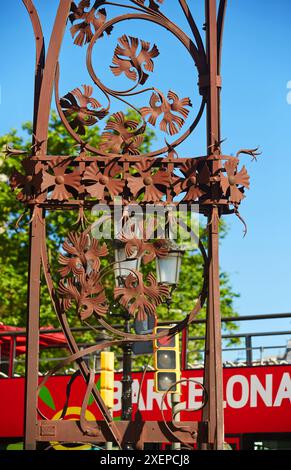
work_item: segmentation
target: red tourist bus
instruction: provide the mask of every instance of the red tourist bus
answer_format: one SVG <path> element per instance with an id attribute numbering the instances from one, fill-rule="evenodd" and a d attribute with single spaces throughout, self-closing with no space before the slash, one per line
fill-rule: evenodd
<path id="1" fill-rule="evenodd" d="M 226 441 L 230 444 L 233 449 L 251 449 L 263 447 L 274 448 L 291 448 L 291 365 L 231 368 L 224 368 L 225 426 Z M 3 442 L 21 439 L 23 435 L 24 385 L 24 378 L 1 378 L 0 383 L 0 440 Z M 162 420 L 161 409 L 162 394 L 154 392 L 153 372 L 147 372 L 139 395 L 142 373 L 133 373 L 133 406 L 134 412 L 139 408 L 145 420 Z M 43 414 L 50 419 L 57 419 L 61 414 L 66 398 L 66 386 L 71 376 L 57 376 L 49 379 L 40 395 L 39 405 Z M 191 408 L 200 407 L 202 396 L 202 389 L 198 383 L 202 381 L 203 369 L 184 371 L 182 375 L 186 378 L 193 378 L 196 382 L 189 382 L 182 387 L 181 401 L 185 403 L 185 408 Z M 67 419 L 77 418 L 80 412 L 86 387 L 82 378 L 78 377 L 75 381 L 71 391 L 71 396 L 67 413 Z M 115 419 L 120 418 L 121 410 L 121 374 L 116 374 L 115 381 L 115 399 L 113 413 Z M 88 407 L 87 414 L 89 419 L 102 419 L 97 407 L 93 401 Z M 200 420 L 202 411 L 197 412 L 181 412 L 181 420 Z M 164 409 L 166 418 L 170 418 L 170 405 L 166 401 Z M 98 382 L 98 374 L 95 381 Z"/>
<path id="2" fill-rule="evenodd" d="M 291 449 L 291 365 L 284 361 L 279 365 L 264 365 L 233 367 L 224 367 L 224 409 L 226 442 L 235 450 L 256 449 Z M 23 440 L 24 408 L 24 377 L 4 377 L 3 373 L 0 382 L 0 448 L 16 448 L 12 445 Z M 133 412 L 139 409 L 145 420 L 162 420 L 161 408 L 162 394 L 154 392 L 154 372 L 146 372 L 143 382 L 141 372 L 133 373 Z M 69 375 L 51 377 L 40 391 L 39 406 L 42 413 L 49 419 L 59 419 L 66 400 L 66 385 L 70 379 Z M 203 368 L 182 370 L 182 377 L 194 379 L 182 385 L 181 400 L 184 404 L 184 408 L 197 408 L 201 405 L 202 395 L 202 388 L 198 384 L 202 382 L 203 374 Z M 72 386 L 66 419 L 78 419 L 86 387 L 82 377 L 77 377 Z M 114 419 L 120 419 L 121 409 L 122 373 L 116 373 L 113 415 Z M 100 413 L 93 399 L 88 405 L 87 412 L 87 419 L 101 419 Z M 192 420 L 197 421 L 201 419 L 201 411 L 191 412 L 181 411 L 181 420 Z M 166 401 L 164 407 L 166 419 L 171 419 L 171 404 Z M 96 373 L 96 385 L 100 377 Z M 142 381 L 141 393 L 138 392 Z M 56 341 L 62 339 L 57 336 Z M 91 446 L 82 446 L 83 449 Z"/>

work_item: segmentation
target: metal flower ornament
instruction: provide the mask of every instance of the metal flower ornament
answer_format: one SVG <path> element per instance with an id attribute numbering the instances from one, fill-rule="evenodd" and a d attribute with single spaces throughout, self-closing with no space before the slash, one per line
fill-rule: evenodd
<path id="1" fill-rule="evenodd" d="M 84 172 L 82 181 L 86 184 L 86 192 L 92 197 L 98 200 L 104 201 L 108 197 L 112 199 L 116 196 L 122 194 L 126 182 L 118 177 L 121 175 L 122 170 L 122 166 L 117 163 L 113 162 L 105 165 L 103 168 L 98 166 L 97 162 L 92 162 L 92 164 L 86 168 L 85 172 Z"/>
<path id="2" fill-rule="evenodd" d="M 70 119 L 70 124 L 72 128 L 77 130 L 80 135 L 85 135 L 85 126 L 92 126 L 97 123 L 98 120 L 103 119 L 107 115 L 107 111 L 103 109 L 96 110 L 102 106 L 96 99 L 92 97 L 93 91 L 93 86 L 83 85 L 83 92 L 78 88 L 71 91 L 60 100 L 60 104 L 66 117 Z"/>
<path id="3" fill-rule="evenodd" d="M 67 434 L 76 442 L 111 440 L 122 449 L 128 436 L 138 446 L 157 438 L 192 446 L 197 440 L 208 448 L 223 449 L 223 409 L 220 312 L 219 299 L 219 220 L 223 215 L 234 214 L 241 218 L 239 208 L 251 183 L 247 170 L 240 162 L 241 155 L 249 155 L 255 160 L 259 149 L 242 149 L 234 156 L 222 154 L 220 130 L 220 106 L 222 37 L 227 0 L 201 0 L 201 8 L 205 5 L 205 39 L 195 21 L 194 14 L 186 0 L 128 0 L 118 3 L 105 0 L 60 1 L 50 43 L 45 56 L 45 43 L 40 21 L 32 0 L 22 0 L 29 14 L 34 31 L 36 55 L 33 139 L 29 157 L 10 147 L 6 153 L 22 158 L 23 172 L 15 172 L 11 178 L 11 186 L 17 197 L 31 211 L 30 262 L 28 316 L 28 343 L 25 446 L 33 450 L 37 441 L 67 440 Z M 171 423 L 151 427 L 145 422 L 129 429 L 127 421 L 115 422 L 94 383 L 94 374 L 83 357 L 112 346 L 127 347 L 137 341 L 151 341 L 174 336 L 189 327 L 207 300 L 207 328 L 204 371 L 207 403 L 203 410 L 201 427 L 192 422 L 176 427 Z M 170 305 L 171 292 L 177 285 L 177 276 L 169 283 L 153 274 L 153 263 L 175 263 L 178 267 L 183 251 L 173 247 L 169 234 L 173 210 L 182 203 L 190 210 L 193 203 L 198 204 L 200 213 L 207 217 L 207 249 L 201 241 L 197 243 L 204 261 L 203 284 L 193 309 L 185 314 L 185 318 L 159 333 L 142 335 L 116 328 L 111 322 L 112 306 L 132 321 L 158 320 L 158 312 L 161 305 Z M 78 426 L 70 421 L 37 420 L 37 409 L 30 405 L 37 402 L 38 372 L 34 369 L 38 359 L 38 317 L 40 309 L 40 277 L 42 268 L 55 312 L 65 336 L 70 352 L 65 364 L 76 362 L 87 386 Z M 168 60 L 170 69 L 165 80 L 155 80 L 161 59 L 172 54 L 153 39 L 147 27 L 150 23 L 170 35 L 189 56 L 198 76 L 198 98 L 189 97 L 179 84 L 172 82 L 174 72 L 172 60 Z M 54 273 L 49 261 L 46 231 L 46 216 L 49 211 L 76 211 L 80 227 L 70 230 L 59 254 L 59 271 Z M 157 236 L 157 226 L 152 228 L 153 237 L 146 237 L 143 230 L 133 230 L 130 237 L 123 229 L 130 219 L 131 204 L 140 205 L 143 215 L 148 207 L 161 207 L 166 215 L 165 237 Z M 61 51 L 66 27 L 74 49 L 86 49 L 83 80 L 63 90 Z M 53 90 L 57 110 L 63 126 L 75 142 L 69 155 L 48 155 L 49 120 Z M 102 213 L 98 224 L 112 219 L 116 201 L 121 209 L 120 222 L 121 230 L 113 243 L 96 238 L 85 214 L 95 206 L 109 208 L 109 215 Z M 76 318 L 96 331 L 96 327 L 105 329 L 110 338 L 81 351 L 69 322 Z M 195 131 L 206 111 L 207 137 L 205 156 L 181 155 L 181 146 Z M 86 420 L 86 408 L 91 393 L 104 419 L 93 427 Z M 159 134 L 158 147 L 145 151 L 147 131 L 154 129 Z M 127 26 L 140 21 L 142 36 L 131 34 Z M 100 49 L 112 40 L 112 51 L 107 58 L 107 66 Z M 105 66 L 114 88 L 105 83 L 99 75 L 104 73 Z M 167 16 L 169 2 L 178 11 L 174 18 Z M 90 138 L 95 129 L 100 138 L 95 146 Z M 118 83 L 128 83 L 128 89 L 120 90 Z M 175 23 L 175 18 L 184 18 L 184 25 Z M 76 64 L 72 58 L 72 78 Z M 43 383 L 55 372 L 57 368 L 48 374 Z M 162 273 L 173 274 L 169 268 Z"/>
<path id="4" fill-rule="evenodd" d="M 107 15 L 106 14 L 106 10 L 104 8 L 97 10 L 96 6 L 99 2 L 95 2 L 92 8 L 90 8 L 91 0 L 81 0 L 78 5 L 74 2 L 72 2 L 71 7 L 71 12 L 69 15 L 69 19 L 71 23 L 77 23 L 73 25 L 70 29 L 71 34 L 74 39 L 74 44 L 81 46 L 85 44 L 90 42 L 95 32 L 97 31 L 105 24 Z M 108 35 L 112 32 L 112 27 L 105 28 L 105 30 Z"/>
<path id="5" fill-rule="evenodd" d="M 78 192 L 80 188 L 80 184 L 81 178 L 79 168 L 76 168 L 72 171 L 69 170 L 70 160 L 67 161 L 61 158 L 57 158 L 50 162 L 47 169 L 42 172 L 42 178 L 41 191 L 43 192 L 52 190 L 52 194 L 48 197 L 55 200 L 62 201 L 67 200 L 72 197 L 74 192 Z"/>
<path id="6" fill-rule="evenodd" d="M 244 197 L 244 188 L 249 189 L 249 184 L 250 178 L 244 165 L 238 172 L 238 166 L 239 162 L 237 158 L 233 158 L 228 160 L 225 164 L 224 169 L 226 173 L 226 177 L 222 172 L 220 178 L 220 182 L 223 193 L 226 197 L 227 195 L 231 204 L 239 204 Z"/>
<path id="7" fill-rule="evenodd" d="M 149 76 L 143 69 L 143 65 L 146 71 L 150 72 L 154 72 L 154 64 L 153 59 L 159 55 L 158 47 L 154 44 L 151 49 L 150 43 L 134 37 L 124 35 L 119 39 L 119 43 L 115 50 L 113 60 L 113 65 L 109 67 L 115 76 L 119 76 L 123 73 L 131 80 L 136 81 L 137 77 L 140 84 L 144 85 Z M 137 53 L 140 42 L 140 52 Z"/>
<path id="8" fill-rule="evenodd" d="M 167 95 L 167 100 L 162 93 L 153 93 L 150 99 L 150 106 L 141 108 L 141 113 L 143 117 L 149 116 L 148 122 L 154 126 L 155 126 L 158 118 L 162 115 L 162 119 L 159 126 L 162 131 L 171 135 L 177 134 L 184 124 L 187 117 L 190 111 L 185 107 L 192 106 L 190 99 L 186 98 L 180 99 L 177 94 L 170 90 Z"/>
<path id="9" fill-rule="evenodd" d="M 138 321 L 145 321 L 148 315 L 156 316 L 156 307 L 164 301 L 169 295 L 169 290 L 167 286 L 162 286 L 158 285 L 155 276 L 151 273 L 147 275 L 147 279 L 148 285 L 144 283 L 141 273 L 137 272 L 133 272 L 127 276 L 124 287 L 115 287 L 114 292 L 115 299 L 120 299 L 121 305 L 128 309 L 129 313 L 135 317 L 135 315 Z"/>
<path id="10" fill-rule="evenodd" d="M 107 123 L 104 131 L 102 135 L 102 140 L 99 149 L 109 154 L 125 154 L 136 155 L 140 154 L 139 148 L 143 142 L 144 138 L 145 126 L 139 127 L 137 121 L 126 119 L 122 111 L 113 114 Z"/>

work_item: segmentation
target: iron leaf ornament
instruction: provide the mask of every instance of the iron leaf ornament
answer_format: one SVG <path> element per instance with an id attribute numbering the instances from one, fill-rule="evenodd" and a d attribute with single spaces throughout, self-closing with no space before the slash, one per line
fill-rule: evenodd
<path id="1" fill-rule="evenodd" d="M 118 39 L 119 43 L 115 49 L 113 60 L 113 65 L 109 67 L 115 76 L 119 76 L 123 73 L 131 80 L 135 81 L 138 76 L 138 82 L 142 85 L 148 80 L 149 75 L 143 71 L 143 66 L 147 72 L 153 72 L 154 68 L 154 64 L 153 59 L 159 55 L 159 51 L 155 43 L 151 49 L 150 47 L 150 43 L 134 37 L 124 35 Z M 140 52 L 137 55 L 137 51 L 140 44 L 141 48 Z"/>
<path id="2" fill-rule="evenodd" d="M 80 320 L 85 320 L 93 314 L 104 317 L 108 310 L 108 304 L 103 285 L 101 284 L 100 258 L 108 255 L 108 250 L 106 244 L 94 239 L 86 231 L 81 233 L 70 232 L 62 247 L 63 251 L 59 256 L 60 272 L 61 278 L 58 289 L 61 300 L 60 304 L 66 312 L 75 303 Z M 125 280 L 124 287 L 114 287 L 114 298 L 119 301 L 121 305 L 125 307 L 131 315 L 143 320 L 149 315 L 156 316 L 156 307 L 164 301 L 169 295 L 169 290 L 167 286 L 159 285 L 152 273 L 148 274 L 145 284 L 141 272 L 133 270 Z M 142 256 L 145 264 L 157 257 L 165 257 L 168 253 L 168 247 L 165 240 L 159 240 L 151 244 L 142 240 L 124 240 L 126 255 L 130 257 L 135 255 Z"/>
<path id="3" fill-rule="evenodd" d="M 84 11 L 90 7 L 90 0 L 83 0 L 78 3 L 78 5 L 74 2 L 72 2 L 71 7 L 71 12 L 69 16 L 69 20 L 73 23 L 77 20 L 79 22 L 72 26 L 70 30 L 71 34 L 74 39 L 74 44 L 81 46 L 85 44 L 90 42 L 92 38 L 94 33 L 101 27 L 105 24 L 107 16 L 106 11 L 103 7 L 97 11 L 98 6 L 98 2 L 95 2 L 93 7 L 88 11 Z M 109 36 L 113 28 L 112 26 L 105 29 L 106 32 Z"/>
<path id="4" fill-rule="evenodd" d="M 224 166 L 226 173 L 226 177 L 222 172 L 220 175 L 220 183 L 223 194 L 229 198 L 229 202 L 236 205 L 239 204 L 244 197 L 244 188 L 249 189 L 250 185 L 250 178 L 244 165 L 240 171 L 236 170 L 239 162 L 237 158 L 233 157 L 226 161 Z"/>
<path id="5" fill-rule="evenodd" d="M 80 135 L 85 135 L 85 127 L 93 126 L 99 120 L 103 119 L 108 113 L 96 99 L 92 97 L 93 91 L 93 87 L 88 85 L 82 85 L 83 89 L 83 93 L 80 88 L 76 88 L 60 99 L 60 104 L 64 112 L 64 114 L 68 120 L 71 127 Z"/>
<path id="6" fill-rule="evenodd" d="M 76 302 L 78 314 L 81 320 L 86 320 L 94 313 L 98 316 L 105 316 L 108 310 L 107 300 L 105 295 L 103 286 L 98 283 L 99 279 L 98 274 L 94 272 L 88 275 L 84 274 L 79 277 L 78 282 L 76 282 L 71 278 L 67 280 L 60 280 L 58 291 L 62 298 L 62 305 L 65 311 L 71 307 L 73 301 Z"/>
<path id="7" fill-rule="evenodd" d="M 81 275 L 88 271 L 88 269 L 98 271 L 100 268 L 100 257 L 105 257 L 109 253 L 105 242 L 101 245 L 99 241 L 95 239 L 91 239 L 87 234 L 83 233 L 79 234 L 75 232 L 70 232 L 67 239 L 63 245 L 63 250 L 68 254 L 66 255 L 60 254 L 59 259 L 59 263 L 65 267 L 59 269 L 61 276 L 64 277 L 72 273 L 75 276 Z"/>
<path id="8" fill-rule="evenodd" d="M 127 120 L 122 112 L 118 112 L 113 114 L 107 123 L 101 137 L 101 143 L 99 147 L 101 151 L 104 151 L 109 153 L 137 155 L 140 153 L 139 149 L 144 140 L 145 126 L 138 127 L 139 123 L 134 120 Z"/>
<path id="9" fill-rule="evenodd" d="M 187 108 L 192 106 L 191 100 L 188 98 L 184 98 L 180 99 L 176 93 L 170 90 L 167 95 L 167 100 L 161 92 L 154 92 L 151 97 L 148 107 L 143 107 L 139 110 L 145 119 L 149 114 L 148 122 L 155 127 L 159 117 L 163 117 L 159 126 L 162 131 L 171 135 L 171 136 L 177 134 L 185 123 L 185 119 L 188 117 L 189 111 Z"/>
<path id="10" fill-rule="evenodd" d="M 62 278 L 59 284 L 58 292 L 61 297 L 61 305 L 65 311 L 72 307 L 72 302 L 76 303 L 78 314 L 83 321 L 88 318 L 94 313 L 98 316 L 104 316 L 108 310 L 107 300 L 100 279 L 100 258 L 107 256 L 108 250 L 106 245 L 91 237 L 85 232 L 81 233 L 71 232 L 63 245 L 63 250 L 66 254 L 59 254 L 59 263 L 62 267 L 59 270 Z"/>
<path id="11" fill-rule="evenodd" d="M 143 278 L 141 273 L 136 270 L 129 274 L 125 280 L 125 287 L 115 287 L 114 292 L 114 297 L 119 300 L 120 304 L 127 309 L 129 313 L 140 321 L 144 321 L 149 316 L 156 316 L 156 307 L 164 301 L 169 295 L 169 290 L 167 286 L 159 285 L 158 284 L 153 274 L 151 273 L 147 275 L 147 284 L 143 283 Z"/>

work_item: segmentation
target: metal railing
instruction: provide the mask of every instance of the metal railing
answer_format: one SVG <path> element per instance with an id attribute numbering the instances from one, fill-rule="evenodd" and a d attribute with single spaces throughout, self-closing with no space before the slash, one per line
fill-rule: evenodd
<path id="1" fill-rule="evenodd" d="M 273 346 L 273 345 L 253 346 L 253 338 L 263 337 L 286 336 L 291 336 L 291 330 L 283 330 L 279 331 L 249 332 L 242 333 L 222 334 L 222 340 L 244 339 L 244 345 L 240 347 L 224 347 L 222 352 L 244 352 L 245 358 L 241 363 L 248 366 L 254 365 L 254 351 L 260 351 L 261 355 L 261 364 L 263 359 L 263 351 L 273 349 L 286 349 L 286 344 Z M 22 337 L 26 335 L 25 329 L 18 331 L 0 331 L 0 377 L 15 377 L 15 366 L 19 363 L 25 363 L 24 359 L 17 359 L 16 355 L 17 337 Z M 267 320 L 291 318 L 291 313 L 280 313 L 278 314 L 254 315 L 222 318 L 222 323 L 251 321 L 258 320 Z M 182 336 L 181 359 L 182 369 L 186 369 L 188 366 L 189 345 L 206 340 L 204 336 L 189 336 L 186 330 Z M 3 357 L 1 347 L 1 337 L 9 337 L 10 341 L 9 356 Z M 40 330 L 42 335 L 63 332 L 58 328 Z M 72 332 L 78 333 L 91 331 L 89 327 L 73 327 Z M 61 361 L 62 357 L 49 357 L 47 358 L 40 358 L 40 362 Z M 206 319 L 197 319 L 191 324 L 206 324 Z M 176 322 L 170 321 L 160 321 L 159 325 L 171 325 Z M 201 349 L 191 349 L 191 352 L 203 354 L 205 350 Z M 224 361 L 224 365 L 237 365 L 237 363 L 232 361 Z M 95 330 L 102 332 L 105 328 L 97 326 L 93 326 Z M 52 348 L 65 349 L 66 345 L 50 347 Z M 80 347 L 84 347 L 88 344 L 79 344 Z M 115 328 L 120 328 L 120 325 L 114 325 Z"/>

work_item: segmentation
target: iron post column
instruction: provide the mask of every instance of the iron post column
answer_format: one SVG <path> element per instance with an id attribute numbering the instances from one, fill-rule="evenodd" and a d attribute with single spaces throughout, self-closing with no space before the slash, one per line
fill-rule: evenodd
<path id="1" fill-rule="evenodd" d="M 217 205 L 213 204 L 209 211 L 208 218 L 208 255 L 209 261 L 208 284 L 207 318 L 206 327 L 205 362 L 204 381 L 208 396 L 208 401 L 203 412 L 203 421 L 208 421 L 207 448 L 219 450 L 223 449 L 224 435 L 223 404 L 223 381 L 221 335 L 220 294 L 219 269 L 219 211 Z M 207 112 L 207 135 L 208 155 L 219 154 L 220 130 L 219 102 L 220 84 L 220 78 L 218 74 L 218 53 L 216 0 L 205 0 L 206 7 L 207 57 L 209 74 L 208 81 Z M 220 167 L 220 161 L 210 161 L 211 174 L 215 174 Z M 211 199 L 216 200 L 215 188 Z"/>
<path id="2" fill-rule="evenodd" d="M 41 245 L 43 234 L 44 221 L 42 209 L 35 206 L 31 224 L 30 241 L 28 294 L 27 339 L 25 398 L 25 449 L 33 451 L 36 447 L 37 396 L 39 355 L 39 320 L 40 296 L 41 250 Z M 38 142 L 38 146 L 34 149 L 38 155 L 46 155 L 48 129 L 52 91 L 57 61 L 71 5 L 71 0 L 64 0 L 60 1 L 45 62 L 44 40 L 38 16 L 32 3 L 28 0 L 24 0 L 24 4 L 29 12 L 33 19 L 33 26 L 35 30 L 36 42 L 35 95 L 34 110 L 33 144 Z"/>
<path id="3" fill-rule="evenodd" d="M 122 420 L 131 421 L 132 417 L 132 363 L 132 344 L 128 342 L 123 348 L 123 365 L 122 388 L 122 397 L 121 401 L 122 407 Z M 130 317 L 128 312 L 125 319 L 125 332 L 130 334 Z M 126 443 L 124 448 L 128 450 L 132 449 L 131 443 Z"/>
<path id="4" fill-rule="evenodd" d="M 40 279 L 41 257 L 41 243 L 42 229 L 40 216 L 40 212 L 33 219 L 31 224 L 30 235 L 29 273 L 28 290 L 27 328 L 26 345 L 26 368 L 25 391 L 25 421 L 24 428 L 25 444 L 24 446 L 25 450 L 36 450 L 37 401 L 38 376 L 39 364 L 39 319 L 40 297 Z M 35 209 L 36 211 L 41 211 L 41 209 Z"/>

